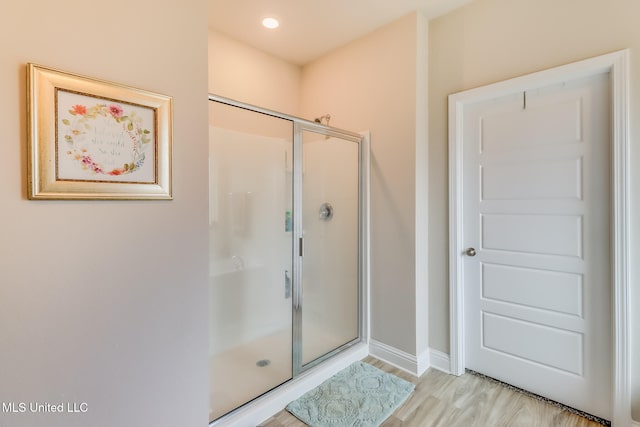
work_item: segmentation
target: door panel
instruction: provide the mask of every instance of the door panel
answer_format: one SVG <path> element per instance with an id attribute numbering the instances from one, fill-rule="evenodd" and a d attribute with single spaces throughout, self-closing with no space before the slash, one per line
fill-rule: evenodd
<path id="1" fill-rule="evenodd" d="M 542 108 L 536 108 L 529 102 L 536 93 L 527 93 L 528 110 L 526 114 L 521 113 L 525 102 L 518 93 L 516 97 L 516 109 L 504 112 L 498 111 L 494 114 L 489 113 L 482 117 L 480 147 L 483 152 L 507 150 L 516 150 L 531 147 L 553 145 L 575 142 L 581 142 L 582 118 L 582 101 L 574 98 L 560 99 Z M 545 123 L 545 127 L 540 127 L 538 123 Z M 503 126 L 506 122 L 510 126 Z"/>
<path id="2" fill-rule="evenodd" d="M 575 156 L 563 158 L 532 160 L 527 158 L 521 161 L 514 160 L 508 163 L 497 163 L 481 169 L 481 194 L 482 200 L 509 200 L 518 199 L 522 200 L 533 199 L 569 199 L 582 200 L 581 178 L 582 174 L 582 157 Z"/>
<path id="3" fill-rule="evenodd" d="M 490 299 L 515 304 L 568 314 L 582 317 L 582 275 L 571 273 L 491 264 L 483 263 L 482 268 L 482 298 L 486 300 Z"/>
<path id="4" fill-rule="evenodd" d="M 359 246 L 359 147 L 357 143 L 304 130 L 303 134 L 302 209 L 302 218 L 304 246 L 302 261 L 302 348 L 301 361 L 303 366 L 358 337 Z"/>
<path id="5" fill-rule="evenodd" d="M 483 345 L 486 349 L 490 349 L 509 357 L 521 358 L 525 364 L 533 362 L 580 375 L 582 374 L 582 334 L 574 332 L 498 315 L 485 311 L 482 318 L 483 335 L 482 339 Z M 550 351 L 547 347 L 539 345 L 544 342 L 549 346 L 553 346 L 554 351 Z"/>
<path id="6" fill-rule="evenodd" d="M 486 214 L 481 216 L 482 226 L 481 248 L 487 250 L 510 251 L 571 256 L 579 257 L 582 250 L 582 217 L 578 215 L 548 215 L 538 214 L 534 215 L 516 214 Z M 538 237 L 542 233 L 549 234 L 543 239 Z"/>
<path id="7" fill-rule="evenodd" d="M 604 418 L 610 417 L 611 377 L 609 227 L 610 206 L 608 76 L 601 75 L 549 87 L 505 96 L 470 106 L 464 117 L 463 183 L 464 187 L 463 230 L 465 245 L 476 249 L 477 255 L 464 257 L 466 367 Z"/>

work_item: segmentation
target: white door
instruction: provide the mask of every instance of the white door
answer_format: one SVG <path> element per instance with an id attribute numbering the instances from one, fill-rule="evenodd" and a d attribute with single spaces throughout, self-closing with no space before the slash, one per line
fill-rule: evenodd
<path id="1" fill-rule="evenodd" d="M 463 242 L 469 250 L 463 257 L 465 335 L 465 367 L 603 418 L 610 419 L 611 371 L 610 209 L 610 156 L 609 89 L 608 74 L 601 75 L 501 97 L 469 106 L 465 112 L 463 126 Z"/>

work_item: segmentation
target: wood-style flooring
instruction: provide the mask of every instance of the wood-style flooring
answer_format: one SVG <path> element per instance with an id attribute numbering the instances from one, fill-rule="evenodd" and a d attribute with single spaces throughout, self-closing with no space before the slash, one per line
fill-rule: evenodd
<path id="1" fill-rule="evenodd" d="M 382 370 L 393 374 L 415 384 L 416 388 L 406 402 L 400 407 L 383 423 L 382 427 L 527 427 L 602 427 L 602 425 L 566 411 L 551 404 L 539 400 L 504 386 L 471 374 L 465 374 L 459 377 L 449 375 L 434 369 L 430 369 L 418 379 L 405 372 L 369 356 L 363 360 Z M 284 409 L 268 420 L 262 423 L 261 427 L 302 427 L 307 426 Z"/>

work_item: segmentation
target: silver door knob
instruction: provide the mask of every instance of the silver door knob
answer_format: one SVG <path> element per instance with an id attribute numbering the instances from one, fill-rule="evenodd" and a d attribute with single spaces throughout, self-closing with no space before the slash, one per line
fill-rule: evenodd
<path id="1" fill-rule="evenodd" d="M 476 250 L 473 248 L 468 248 L 465 253 L 467 254 L 465 255 L 472 257 L 476 255 Z"/>

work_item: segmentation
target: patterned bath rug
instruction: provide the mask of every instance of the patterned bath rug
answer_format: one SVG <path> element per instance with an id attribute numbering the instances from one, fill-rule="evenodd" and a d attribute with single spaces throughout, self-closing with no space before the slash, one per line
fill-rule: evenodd
<path id="1" fill-rule="evenodd" d="M 415 388 L 413 384 L 394 375 L 386 373 L 366 363 L 357 361 L 290 404 L 285 408 L 293 415 L 311 427 L 377 427 L 393 413 L 408 397 Z"/>

